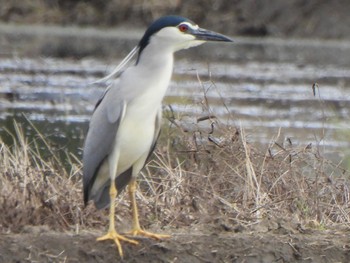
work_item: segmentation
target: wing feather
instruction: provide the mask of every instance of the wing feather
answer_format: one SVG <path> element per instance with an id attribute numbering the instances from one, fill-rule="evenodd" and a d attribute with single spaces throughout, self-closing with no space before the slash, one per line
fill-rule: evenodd
<path id="1" fill-rule="evenodd" d="M 84 202 L 87 203 L 91 198 L 91 189 L 96 179 L 99 169 L 108 155 L 112 151 L 113 143 L 119 127 L 119 125 L 124 115 L 126 107 L 126 102 L 118 96 L 119 94 L 117 85 L 114 85 L 107 90 L 95 109 L 91 119 L 87 135 L 84 146 L 83 157 L 83 176 Z"/>
<path id="2" fill-rule="evenodd" d="M 160 135 L 161 128 L 162 112 L 162 108 L 161 106 L 157 113 L 155 123 L 155 130 L 152 145 L 149 152 L 148 156 L 146 160 L 147 163 L 156 146 L 158 139 Z"/>

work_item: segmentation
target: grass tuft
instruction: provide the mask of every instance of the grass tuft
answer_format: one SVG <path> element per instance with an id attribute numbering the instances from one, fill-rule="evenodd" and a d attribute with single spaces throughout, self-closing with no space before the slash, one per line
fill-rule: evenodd
<path id="1" fill-rule="evenodd" d="M 270 145 L 263 151 L 255 148 L 247 140 L 244 129 L 223 125 L 216 119 L 206 125 L 194 125 L 191 130 L 180 120 L 173 119 L 169 122 L 171 127 L 165 129 L 156 151 L 151 161 L 147 164 L 140 177 L 140 190 L 137 194 L 141 223 L 145 228 L 160 227 L 177 227 L 193 225 L 211 226 L 215 229 L 236 230 L 242 227 L 249 227 L 270 219 L 281 219 L 292 220 L 298 225 L 322 229 L 337 224 L 349 225 L 349 206 L 350 190 L 349 171 L 323 157 L 317 147 L 309 145 L 294 145 L 287 141 L 284 146 L 279 144 L 279 132 L 271 141 Z M 38 132 L 37 138 L 29 142 L 19 125 L 15 123 L 14 145 L 8 146 L 0 140 L 0 211 L 0 232 L 21 232 L 28 225 L 45 225 L 54 230 L 67 230 L 79 232 L 82 228 L 106 229 L 108 210 L 98 211 L 91 205 L 84 208 L 82 198 L 81 164 L 78 158 L 70 155 L 71 168 L 67 171 L 50 147 L 50 143 Z M 125 193 L 119 197 L 116 217 L 119 224 L 130 221 L 129 202 Z M 42 140 L 53 156 L 44 158 L 38 146 L 38 140 Z M 199 120 L 211 120 L 213 116 L 209 116 Z"/>

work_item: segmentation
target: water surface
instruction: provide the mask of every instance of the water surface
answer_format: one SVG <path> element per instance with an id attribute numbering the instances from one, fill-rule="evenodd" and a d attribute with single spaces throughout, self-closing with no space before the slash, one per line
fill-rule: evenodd
<path id="1" fill-rule="evenodd" d="M 345 41 L 264 39 L 234 37 L 235 44 L 210 44 L 177 53 L 173 78 L 164 103 L 176 111 L 177 116 L 190 127 L 201 117 L 211 114 L 216 116 L 221 122 L 244 128 L 249 141 L 257 145 L 265 146 L 280 132 L 279 142 L 291 141 L 295 145 L 306 145 L 310 143 L 322 149 L 322 153 L 334 159 L 344 158 L 349 155 L 350 67 L 350 43 Z M 70 28 L 22 27 L 1 25 L 0 28 L 2 49 L 0 63 L 0 133 L 3 138 L 7 137 L 5 130 L 10 130 L 14 119 L 23 124 L 28 135 L 34 133 L 27 120 L 34 124 L 40 132 L 54 141 L 58 148 L 66 148 L 80 156 L 84 136 L 94 105 L 103 92 L 105 87 L 101 85 L 91 85 L 91 83 L 109 73 L 133 47 L 141 36 L 143 30 L 107 30 Z M 203 111 L 203 102 L 208 100 L 209 111 Z"/>

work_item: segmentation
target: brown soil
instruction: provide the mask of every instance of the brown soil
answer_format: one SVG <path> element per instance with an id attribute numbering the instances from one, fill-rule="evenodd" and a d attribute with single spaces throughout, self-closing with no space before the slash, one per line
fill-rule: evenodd
<path id="1" fill-rule="evenodd" d="M 168 229 L 167 233 L 173 233 L 170 239 L 158 241 L 142 238 L 137 238 L 141 243 L 136 246 L 123 243 L 124 255 L 124 260 L 121 260 L 113 243 L 109 242 L 96 242 L 95 238 L 103 233 L 84 232 L 79 234 L 51 232 L 44 228 L 29 228 L 26 233 L 16 234 L 6 234 L 0 236 L 0 262 L 7 262 L 133 262 L 270 262 L 349 262 L 350 258 L 349 233 L 345 231 L 321 231 L 302 229 L 292 229 L 290 223 L 281 224 L 276 222 L 270 222 L 258 230 L 250 231 L 239 228 L 212 232 L 207 229 L 203 231 L 195 227 L 178 229 Z M 269 229 L 273 225 L 275 229 Z"/>

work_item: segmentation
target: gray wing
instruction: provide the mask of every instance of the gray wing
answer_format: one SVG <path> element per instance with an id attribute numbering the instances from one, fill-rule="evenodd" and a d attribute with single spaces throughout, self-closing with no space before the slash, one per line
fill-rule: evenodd
<path id="1" fill-rule="evenodd" d="M 92 116 L 84 146 L 83 157 L 83 179 L 84 199 L 85 205 L 91 198 L 91 189 L 96 179 L 99 169 L 110 152 L 111 152 L 117 131 L 121 120 L 125 112 L 126 103 L 120 95 L 121 95 L 118 89 L 117 83 L 107 89 L 102 99 L 98 103 Z"/>
<path id="2" fill-rule="evenodd" d="M 161 128 L 162 114 L 162 108 L 161 106 L 159 110 L 158 110 L 155 122 L 155 131 L 153 140 L 152 145 L 150 149 L 150 151 L 146 160 L 147 163 L 156 146 L 157 141 L 160 135 Z"/>
<path id="3" fill-rule="evenodd" d="M 110 201 L 109 190 L 111 181 L 109 179 L 101 188 L 98 195 L 94 198 L 95 204 L 98 209 L 104 208 L 109 205 Z M 115 182 L 117 189 L 118 194 L 122 192 L 123 189 L 127 186 L 130 181 L 131 180 L 133 171 L 131 166 L 130 168 L 121 174 L 116 177 Z M 150 157 L 154 150 L 156 145 L 156 143 L 159 137 L 161 125 L 162 111 L 161 107 L 157 114 L 155 122 L 155 129 L 153 141 L 146 162 Z"/>

